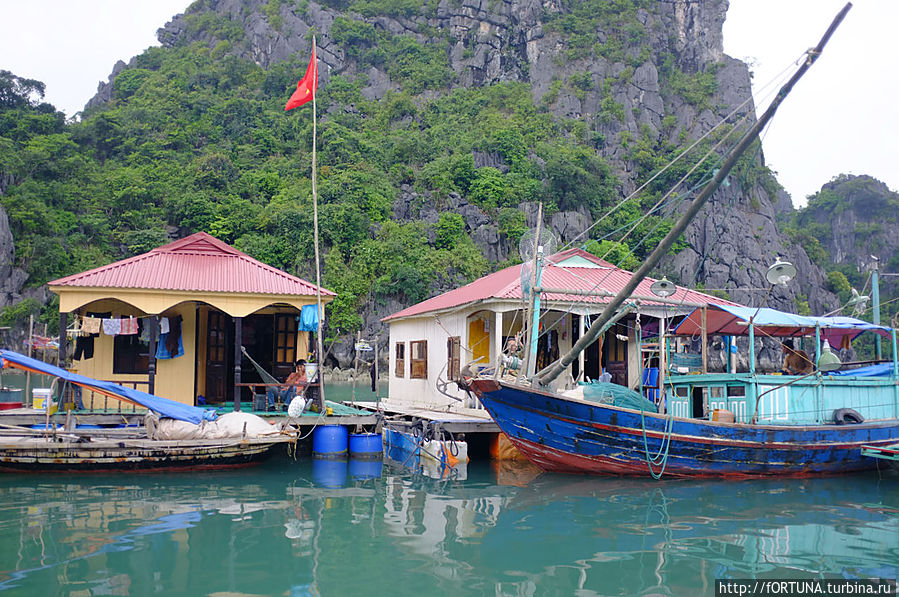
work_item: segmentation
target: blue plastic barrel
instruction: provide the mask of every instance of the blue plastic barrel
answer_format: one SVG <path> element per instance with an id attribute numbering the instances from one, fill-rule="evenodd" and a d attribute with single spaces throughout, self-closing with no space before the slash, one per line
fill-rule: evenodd
<path id="1" fill-rule="evenodd" d="M 348 448 L 348 428 L 338 425 L 322 425 L 315 428 L 313 435 L 313 455 L 320 457 L 340 457 L 345 456 Z"/>
<path id="2" fill-rule="evenodd" d="M 349 474 L 352 479 L 357 480 L 377 479 L 381 477 L 383 462 L 381 459 L 373 459 L 367 458 L 361 459 L 351 458 L 349 461 Z"/>
<path id="3" fill-rule="evenodd" d="M 75 428 L 78 429 L 103 429 L 104 427 L 100 425 L 86 424 L 77 424 Z"/>
<path id="4" fill-rule="evenodd" d="M 365 458 L 375 458 L 381 456 L 383 443 L 381 435 L 374 433 L 353 433 L 349 435 L 349 452 L 351 456 Z"/>
<path id="5" fill-rule="evenodd" d="M 346 459 L 342 458 L 329 458 L 325 459 L 314 459 L 312 465 L 312 470 L 313 480 L 318 486 L 326 488 L 341 488 L 346 484 L 348 467 Z"/>

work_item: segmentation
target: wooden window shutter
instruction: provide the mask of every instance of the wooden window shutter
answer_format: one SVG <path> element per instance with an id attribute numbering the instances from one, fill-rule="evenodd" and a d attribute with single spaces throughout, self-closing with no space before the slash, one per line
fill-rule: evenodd
<path id="1" fill-rule="evenodd" d="M 461 338 L 457 336 L 448 338 L 447 343 L 447 376 L 450 381 L 458 380 L 460 376 L 460 360 Z"/>
<path id="2" fill-rule="evenodd" d="M 427 379 L 427 340 L 420 340 L 411 343 L 411 363 L 410 378 L 417 379 Z"/>
<path id="3" fill-rule="evenodd" d="M 400 378 L 405 377 L 405 343 L 395 343 L 395 376 Z"/>

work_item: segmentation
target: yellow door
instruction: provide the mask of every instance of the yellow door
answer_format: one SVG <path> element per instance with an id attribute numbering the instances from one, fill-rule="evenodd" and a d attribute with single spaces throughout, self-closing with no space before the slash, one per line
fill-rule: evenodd
<path id="1" fill-rule="evenodd" d="M 472 355 L 472 362 L 482 365 L 487 365 L 491 362 L 489 358 L 490 352 L 490 340 L 489 325 L 483 319 L 476 319 L 469 322 L 468 347 Z"/>

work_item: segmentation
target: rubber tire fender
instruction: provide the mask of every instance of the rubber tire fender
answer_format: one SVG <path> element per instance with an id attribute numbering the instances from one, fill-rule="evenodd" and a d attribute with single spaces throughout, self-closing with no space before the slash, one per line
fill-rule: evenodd
<path id="1" fill-rule="evenodd" d="M 856 411 L 850 408 L 840 408 L 833 411 L 833 422 L 838 425 L 847 424 L 858 424 L 864 422 L 864 418 Z"/>

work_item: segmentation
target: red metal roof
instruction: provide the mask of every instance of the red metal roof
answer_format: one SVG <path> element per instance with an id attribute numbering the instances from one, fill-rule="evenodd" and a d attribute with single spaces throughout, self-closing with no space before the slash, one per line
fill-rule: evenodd
<path id="1" fill-rule="evenodd" d="M 612 295 L 617 294 L 630 280 L 634 273 L 619 268 L 581 249 L 574 248 L 552 255 L 548 259 L 542 275 L 541 286 L 549 288 L 589 291 L 607 291 Z M 477 302 L 502 299 L 521 300 L 521 263 L 483 277 L 467 285 L 424 301 L 383 318 L 385 322 L 453 308 Z M 730 301 L 678 286 L 676 292 L 666 300 L 671 301 L 706 304 L 739 305 Z M 583 296 L 568 294 L 544 292 L 542 300 L 602 304 L 609 302 L 609 297 L 595 296 Z M 633 295 L 653 297 L 650 287 L 656 279 L 647 277 L 639 283 Z M 577 257 L 589 261 L 586 266 L 567 264 L 563 267 L 555 264 Z M 646 300 L 644 304 L 662 304 Z"/>
<path id="2" fill-rule="evenodd" d="M 217 292 L 284 295 L 316 295 L 315 285 L 256 260 L 204 232 L 199 232 L 143 254 L 49 282 L 49 286 L 145 289 L 202 292 Z M 333 292 L 321 288 L 321 295 L 336 296 Z"/>

